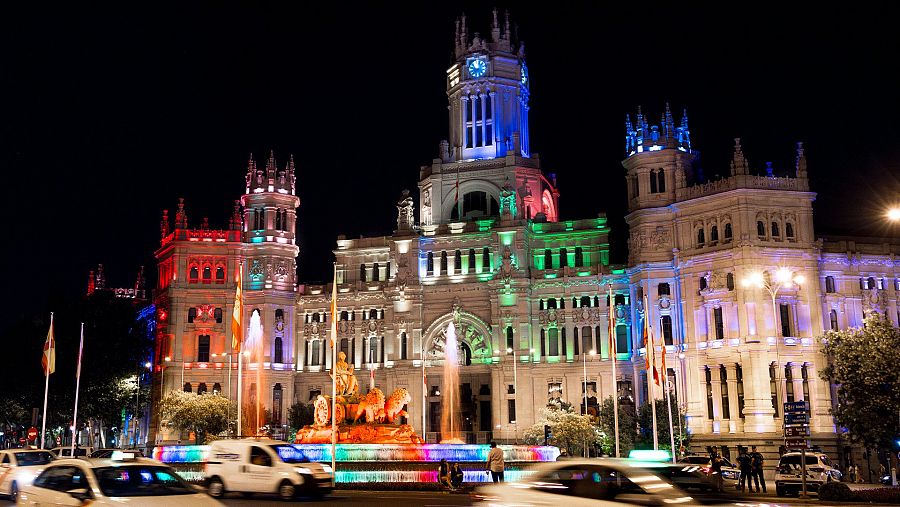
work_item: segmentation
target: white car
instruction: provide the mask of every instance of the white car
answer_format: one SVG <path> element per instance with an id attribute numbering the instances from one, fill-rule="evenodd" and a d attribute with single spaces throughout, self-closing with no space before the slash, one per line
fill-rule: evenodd
<path id="1" fill-rule="evenodd" d="M 534 473 L 521 483 L 501 483 L 478 488 L 475 497 L 493 507 L 547 505 L 571 507 L 605 505 L 664 505 L 668 504 L 701 505 L 650 468 L 643 468 L 642 464 L 620 459 L 581 459 L 538 464 L 531 469 Z"/>
<path id="2" fill-rule="evenodd" d="M 775 481 L 776 487 L 776 494 L 780 496 L 801 491 L 802 485 L 801 452 L 790 452 L 781 456 L 776 471 Z M 813 492 L 818 491 L 819 487 L 825 483 L 840 481 L 842 476 L 841 472 L 833 466 L 826 454 L 818 452 L 805 452 L 807 490 Z"/>
<path id="3" fill-rule="evenodd" d="M 69 446 L 62 446 L 60 447 L 56 447 L 50 450 L 54 455 L 60 458 L 72 458 L 72 448 Z M 75 457 L 88 457 L 94 450 L 90 447 L 75 447 Z"/>
<path id="4" fill-rule="evenodd" d="M 168 506 L 189 507 L 216 506 L 220 504 L 183 480 L 172 468 L 157 461 L 123 453 L 110 459 L 60 459 L 47 466 L 34 480 L 31 485 L 21 488 L 17 505 L 36 505 L 80 506 L 86 504 L 112 506 Z"/>
<path id="5" fill-rule="evenodd" d="M 43 467 L 51 463 L 56 458 L 53 454 L 46 450 L 12 449 L 0 451 L 0 495 L 7 495 L 11 500 L 16 501 L 20 487 L 29 485 L 37 474 L 41 472 Z"/>
<path id="6" fill-rule="evenodd" d="M 284 500 L 291 500 L 298 494 L 316 497 L 324 496 L 332 490 L 333 473 L 330 466 L 311 461 L 293 446 L 283 441 L 253 438 L 238 440 L 220 440 L 212 442 L 206 467 L 207 491 L 210 496 L 218 499 L 228 492 L 239 492 L 247 495 L 255 493 L 274 493 Z"/>

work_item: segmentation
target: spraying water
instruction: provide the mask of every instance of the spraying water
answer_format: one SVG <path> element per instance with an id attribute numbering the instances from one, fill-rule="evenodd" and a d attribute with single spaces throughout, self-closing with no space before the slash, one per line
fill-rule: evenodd
<path id="1" fill-rule="evenodd" d="M 255 423 L 251 428 L 255 434 L 259 434 L 259 428 L 263 425 L 261 401 L 263 392 L 262 375 L 264 354 L 263 353 L 263 330 L 260 315 L 258 310 L 254 310 L 251 315 L 249 330 L 246 346 L 250 353 L 256 356 L 256 385 L 255 408 Z"/>
<path id="2" fill-rule="evenodd" d="M 445 334 L 443 376 L 442 383 L 441 426 L 441 443 L 464 443 L 460 437 L 460 416 L 458 344 L 454 322 L 450 322 Z"/>

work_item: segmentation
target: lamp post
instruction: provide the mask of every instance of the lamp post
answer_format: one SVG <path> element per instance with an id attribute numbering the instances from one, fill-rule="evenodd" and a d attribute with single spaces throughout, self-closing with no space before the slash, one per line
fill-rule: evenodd
<path id="1" fill-rule="evenodd" d="M 583 363 L 583 393 L 584 411 L 584 415 L 588 415 L 587 390 L 586 362 L 587 355 L 591 356 L 593 361 L 593 357 L 597 352 L 593 349 L 587 354 L 582 353 Z M 588 457 L 587 443 L 585 440 L 583 452 L 584 457 Z"/>
<path id="2" fill-rule="evenodd" d="M 894 222 L 900 222 L 900 206 L 893 206 L 886 211 L 885 216 L 889 221 Z"/>
<path id="3" fill-rule="evenodd" d="M 140 404 L 140 390 L 141 376 L 143 371 L 139 369 L 137 376 L 136 404 L 134 417 L 136 422 L 135 424 L 134 445 L 137 446 L 140 444 L 139 437 L 141 427 Z M 144 363 L 143 367 L 148 370 L 152 369 L 152 365 L 149 361 Z"/>
<path id="4" fill-rule="evenodd" d="M 518 361 L 513 349 L 514 348 L 507 348 L 507 354 L 512 354 L 513 358 L 513 371 L 514 375 L 513 394 L 517 396 L 517 363 Z M 511 422 L 514 426 L 514 432 L 516 444 L 518 444 L 518 434 L 517 417 Z"/>
<path id="5" fill-rule="evenodd" d="M 162 413 L 161 404 L 164 397 L 164 375 L 166 367 L 166 363 L 171 361 L 171 356 L 165 356 L 163 361 L 160 365 L 161 376 L 160 387 L 160 407 L 158 408 L 159 414 L 158 419 L 159 419 L 158 423 L 159 425 L 157 437 L 157 442 L 161 442 L 162 432 Z"/>

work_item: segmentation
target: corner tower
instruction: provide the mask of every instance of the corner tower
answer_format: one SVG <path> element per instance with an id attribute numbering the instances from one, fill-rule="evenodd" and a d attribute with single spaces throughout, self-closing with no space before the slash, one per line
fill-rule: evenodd
<path id="1" fill-rule="evenodd" d="M 504 189 L 516 193 L 515 219 L 556 221 L 558 217 L 558 194 L 554 175 L 542 172 L 537 154 L 532 152 L 529 128 L 529 97 L 530 77 L 526 63 L 523 42 L 512 40 L 508 13 L 504 15 L 502 25 L 494 9 L 489 37 L 484 37 L 479 33 L 470 34 L 465 15 L 457 20 L 454 43 L 454 61 L 446 72 L 449 119 L 449 139 L 440 142 L 439 155 L 430 166 L 423 167 L 420 174 L 420 222 L 427 227 L 500 215 L 500 194 Z"/>

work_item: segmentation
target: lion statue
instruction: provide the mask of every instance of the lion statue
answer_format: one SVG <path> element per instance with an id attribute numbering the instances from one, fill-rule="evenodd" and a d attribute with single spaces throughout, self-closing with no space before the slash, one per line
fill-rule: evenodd
<path id="1" fill-rule="evenodd" d="M 393 392 L 391 396 L 385 401 L 384 416 L 385 422 L 389 423 L 393 423 L 396 418 L 403 416 L 408 418 L 408 413 L 402 408 L 411 401 L 411 397 L 406 388 L 399 388 Z"/>
<path id="2" fill-rule="evenodd" d="M 366 415 L 366 422 L 370 423 L 375 422 L 379 422 L 384 418 L 385 397 L 383 392 L 377 388 L 373 388 L 359 401 L 357 412 L 354 418 L 355 423 L 361 416 L 364 412 Z"/>

